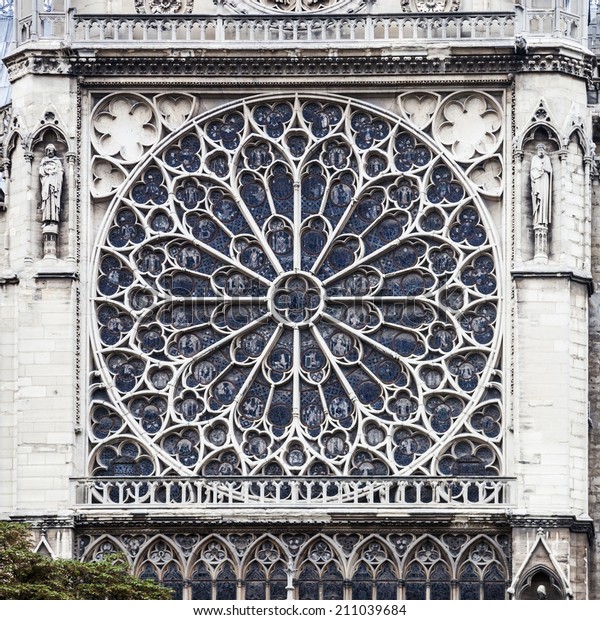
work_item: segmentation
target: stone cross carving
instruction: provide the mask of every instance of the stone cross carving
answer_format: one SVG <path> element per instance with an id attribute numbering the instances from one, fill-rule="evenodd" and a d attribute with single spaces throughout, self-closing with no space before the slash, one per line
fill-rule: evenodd
<path id="1" fill-rule="evenodd" d="M 58 233 L 58 224 L 61 205 L 60 205 L 64 172 L 63 164 L 56 154 L 56 147 L 52 144 L 48 144 L 45 149 L 45 155 L 40 162 L 39 173 L 41 188 L 41 200 L 39 208 L 42 212 L 42 217 L 44 240 L 44 256 L 56 256 L 56 244 Z"/>
<path id="2" fill-rule="evenodd" d="M 548 261 L 547 239 L 549 226 L 551 222 L 552 200 L 552 166 L 544 144 L 537 144 L 536 149 L 536 154 L 532 157 L 530 170 L 531 190 L 533 223 L 535 238 L 535 259 Z"/>

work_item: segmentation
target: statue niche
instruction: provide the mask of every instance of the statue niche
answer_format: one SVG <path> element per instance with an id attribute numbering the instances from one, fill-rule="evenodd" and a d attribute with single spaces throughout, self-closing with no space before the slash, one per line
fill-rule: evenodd
<path id="1" fill-rule="evenodd" d="M 56 257 L 56 250 L 59 226 L 64 169 L 63 163 L 57 155 L 55 145 L 51 143 L 45 147 L 45 154 L 40 163 L 38 170 L 41 188 L 39 208 L 41 212 L 43 238 L 44 242 L 44 257 Z"/>
<path id="2" fill-rule="evenodd" d="M 552 205 L 553 173 L 551 160 L 544 143 L 537 143 L 535 152 L 531 158 L 530 173 L 530 180 L 532 215 L 533 227 L 535 240 L 534 255 L 534 260 L 538 262 L 548 262 L 548 234 L 552 218 Z"/>

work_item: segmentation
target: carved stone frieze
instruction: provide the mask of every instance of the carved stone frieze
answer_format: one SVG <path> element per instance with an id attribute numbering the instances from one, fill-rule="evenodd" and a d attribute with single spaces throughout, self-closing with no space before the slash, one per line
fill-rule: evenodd
<path id="1" fill-rule="evenodd" d="M 402 10 L 406 12 L 417 13 L 430 13 L 453 12 L 458 11 L 461 0 L 402 0 Z"/>
<path id="2" fill-rule="evenodd" d="M 135 0 L 135 4 L 136 12 L 142 14 L 178 14 L 191 13 L 193 8 L 193 0 Z"/>

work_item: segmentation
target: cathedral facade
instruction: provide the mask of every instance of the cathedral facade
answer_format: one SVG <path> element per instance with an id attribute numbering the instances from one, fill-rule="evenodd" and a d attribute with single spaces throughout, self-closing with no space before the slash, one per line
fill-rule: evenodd
<path id="1" fill-rule="evenodd" d="M 169 585 L 175 598 L 208 600 L 597 599 L 594 520 L 600 516 L 594 483 L 600 478 L 600 456 L 595 449 L 600 350 L 594 278 L 600 268 L 594 129 L 595 56 L 588 44 L 588 6 L 581 0 L 431 0 L 24 0 L 4 5 L 13 34 L 5 61 L 12 96 L 0 111 L 4 200 L 0 212 L 0 515 L 33 523 L 39 553 L 92 561 L 120 551 L 136 575 Z"/>

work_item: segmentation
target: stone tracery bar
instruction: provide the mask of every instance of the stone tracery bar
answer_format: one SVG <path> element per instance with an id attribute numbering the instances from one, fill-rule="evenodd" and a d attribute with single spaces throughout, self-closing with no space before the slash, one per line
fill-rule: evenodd
<path id="1" fill-rule="evenodd" d="M 76 503 L 79 507 L 110 508 L 120 505 L 140 505 L 154 507 L 177 504 L 221 508 L 242 504 L 247 508 L 280 505 L 286 508 L 300 507 L 304 509 L 333 508 L 337 506 L 363 505 L 367 508 L 398 508 L 404 506 L 430 508 L 458 507 L 467 506 L 471 509 L 481 507 L 488 511 L 492 507 L 506 509 L 510 507 L 513 494 L 513 480 L 508 478 L 385 478 L 375 479 L 353 478 L 329 478 L 318 480 L 310 478 L 297 478 L 275 479 L 255 477 L 249 478 L 126 478 L 106 478 L 81 479 L 75 480 Z"/>

